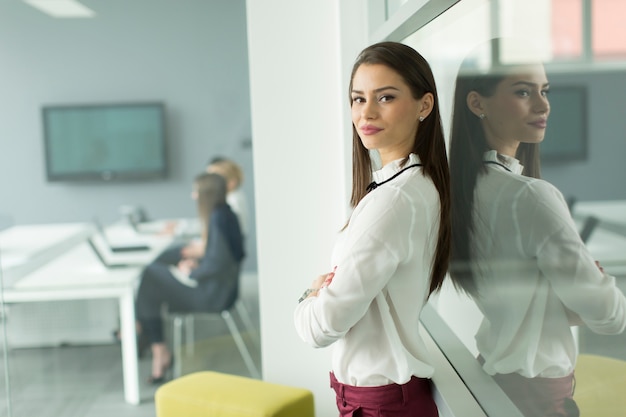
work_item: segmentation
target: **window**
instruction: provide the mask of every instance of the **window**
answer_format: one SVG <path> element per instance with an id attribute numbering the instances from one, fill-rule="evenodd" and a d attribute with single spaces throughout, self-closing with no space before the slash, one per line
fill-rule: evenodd
<path id="1" fill-rule="evenodd" d="M 626 5 L 622 0 L 508 0 L 408 1 L 387 2 L 386 21 L 370 29 L 371 41 L 392 40 L 401 41 L 417 49 L 429 62 L 435 74 L 445 132 L 449 135 L 452 112 L 455 77 L 464 56 L 477 44 L 493 37 L 511 37 L 533 40 L 544 63 L 553 94 L 550 100 L 553 114 L 542 147 L 545 152 L 542 169 L 542 177 L 557 187 L 568 201 L 575 224 L 582 235 L 586 235 L 585 243 L 589 253 L 603 265 L 606 272 L 616 277 L 616 284 L 623 294 L 626 289 L 626 190 L 613 184 L 626 176 L 626 168 L 622 160 L 626 150 L 626 142 L 623 110 L 626 104 L 622 86 L 626 84 L 626 27 L 623 23 Z M 479 351 L 475 336 L 483 318 L 483 313 L 472 299 L 458 292 L 450 284 L 439 296 L 432 297 L 423 319 L 424 324 L 486 411 L 494 405 L 491 399 L 483 395 L 471 368 Z M 626 342 L 626 335 L 601 336 L 585 326 L 574 327 L 572 332 L 582 368 L 593 357 L 600 357 L 602 361 L 626 364 L 623 347 Z M 597 414 L 584 396 L 588 368 L 580 369 L 575 397 L 583 416 Z M 499 51 L 493 51 L 503 60 L 516 58 L 505 42 Z M 619 396 L 606 391 L 594 393 L 610 404 L 620 400 Z M 600 221 L 589 236 L 584 231 L 590 217 L 598 217 Z M 442 327 L 440 319 L 450 328 L 457 340 L 438 332 Z M 489 63 L 491 53 L 480 58 Z M 617 415 L 623 409 L 611 405 Z M 595 374 L 601 379 L 609 379 L 608 375 Z M 501 408 L 492 415 L 503 415 Z"/>

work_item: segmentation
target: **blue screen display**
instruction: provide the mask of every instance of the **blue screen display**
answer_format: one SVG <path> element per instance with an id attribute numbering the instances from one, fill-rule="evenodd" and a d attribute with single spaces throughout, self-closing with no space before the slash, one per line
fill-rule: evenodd
<path id="1" fill-rule="evenodd" d="M 134 103 L 128 104 L 49 106 L 43 108 L 44 139 L 46 151 L 46 159 L 47 177 L 49 181 L 88 180 L 118 180 L 163 178 L 166 174 L 166 162 L 164 120 L 164 107 L 162 103 Z"/>
<path id="2" fill-rule="evenodd" d="M 559 87 L 551 87 L 548 97 L 550 104 L 550 112 L 545 137 L 540 146 L 540 151 L 542 162 L 563 162 L 577 160 L 583 160 L 587 158 L 587 124 L 586 91 L 585 87 L 574 86 L 568 87 L 563 86 Z"/>

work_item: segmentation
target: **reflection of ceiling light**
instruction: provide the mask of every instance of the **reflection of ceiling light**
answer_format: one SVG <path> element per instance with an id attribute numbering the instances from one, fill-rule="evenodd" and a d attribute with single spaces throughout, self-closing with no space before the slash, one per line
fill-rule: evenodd
<path id="1" fill-rule="evenodd" d="M 26 3 L 51 16 L 57 18 L 83 18 L 95 16 L 95 12 L 75 0 L 22 0 Z"/>

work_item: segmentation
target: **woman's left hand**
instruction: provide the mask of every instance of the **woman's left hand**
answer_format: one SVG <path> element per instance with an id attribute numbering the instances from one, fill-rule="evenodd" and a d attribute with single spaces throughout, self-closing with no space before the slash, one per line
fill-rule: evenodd
<path id="1" fill-rule="evenodd" d="M 184 258 L 189 258 L 198 259 L 203 256 L 204 249 L 202 241 L 198 240 L 193 240 L 181 249 L 181 256 Z"/>
<path id="2" fill-rule="evenodd" d="M 187 275 L 190 275 L 193 270 L 197 267 L 197 263 L 195 259 L 182 259 L 177 265 L 179 270 L 183 273 Z"/>

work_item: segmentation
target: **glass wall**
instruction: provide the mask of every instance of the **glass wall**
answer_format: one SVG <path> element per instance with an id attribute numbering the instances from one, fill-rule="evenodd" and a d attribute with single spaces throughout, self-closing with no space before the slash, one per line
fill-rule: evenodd
<path id="1" fill-rule="evenodd" d="M 406 28 L 387 28 L 388 39 L 402 41 L 420 51 L 429 61 L 435 74 L 447 137 L 456 191 L 472 186 L 454 170 L 466 176 L 472 147 L 461 141 L 475 140 L 480 154 L 489 149 L 498 151 L 486 156 L 473 189 L 473 218 L 458 221 L 457 232 L 470 222 L 474 228 L 455 253 L 468 253 L 467 257 L 454 257 L 453 269 L 461 287 L 469 269 L 478 288 L 461 291 L 450 284 L 429 303 L 454 332 L 465 352 L 459 353 L 459 345 L 440 338 L 440 344 L 487 412 L 490 400 L 467 371 L 467 360 L 480 364 L 480 368 L 496 381 L 526 415 L 545 415 L 532 409 L 557 384 L 562 391 L 572 386 L 571 373 L 576 375 L 574 398 L 582 415 L 618 415 L 626 406 L 618 390 L 620 374 L 626 370 L 624 295 L 626 288 L 626 190 L 619 182 L 626 174 L 621 160 L 626 151 L 623 87 L 626 83 L 626 37 L 617 16 L 626 11 L 624 2 L 605 0 L 552 1 L 504 0 L 461 0 L 426 25 L 413 28 L 411 35 L 405 37 Z M 517 137 L 539 149 L 540 169 L 531 174 L 532 159 L 513 151 L 513 157 L 525 161 L 523 175 L 500 142 Z M 510 118 L 513 105 L 519 122 L 524 125 L 516 134 L 496 124 Z M 517 83 L 514 90 L 487 89 L 487 83 Z M 467 210 L 467 198 L 455 204 L 457 213 Z M 533 177 L 540 177 L 556 187 L 540 185 Z M 530 126 L 531 134 L 539 134 L 528 139 L 522 132 Z M 467 92 L 455 97 L 455 88 L 468 88 Z M 526 100 L 527 111 L 522 115 L 519 105 Z M 567 402 L 559 406 L 572 412 L 573 406 Z M 432 318 L 428 311 L 425 323 Z"/>
<path id="2" fill-rule="evenodd" d="M 154 416 L 154 393 L 158 385 L 149 382 L 154 357 L 137 336 L 134 313 L 135 291 L 144 269 L 168 244 L 181 244 L 200 238 L 198 204 L 193 198 L 194 180 L 216 156 L 236 161 L 244 173 L 239 193 L 246 203 L 246 251 L 239 290 L 244 304 L 256 326 L 258 317 L 253 173 L 248 74 L 245 0 L 223 2 L 151 0 L 124 1 L 36 2 L 0 0 L 0 78 L 3 91 L 0 102 L 0 233 L 0 416 Z M 56 133 L 81 132 L 76 126 L 97 126 L 113 136 L 77 137 L 77 143 L 93 145 L 82 160 L 84 167 L 100 171 L 102 175 L 53 178 L 49 175 L 44 108 L 77 109 L 73 116 L 86 116 L 79 122 L 64 119 Z M 183 338 L 182 373 L 209 369 L 251 375 L 222 319 L 195 321 L 194 338 Z M 162 132 L 166 143 L 156 153 L 165 155 L 165 171 L 160 176 L 125 178 L 100 164 L 127 161 L 135 173 L 148 161 L 151 147 L 144 142 L 153 128 Z M 138 103 L 158 103 L 162 110 L 150 128 L 138 127 L 136 114 L 121 120 L 116 111 Z M 241 330 L 255 361 L 259 364 L 258 332 Z M 147 244 L 150 250 L 116 252 L 104 240 L 105 236 L 112 246 Z M 81 151 L 64 136 L 58 144 L 70 145 L 64 154 L 77 154 Z M 166 344 L 172 345 L 171 318 L 164 326 Z M 87 110 L 118 108 L 95 119 Z M 74 6 L 74 10 L 50 10 L 46 6 L 64 6 Z M 98 232 L 94 219 L 103 225 L 104 235 Z M 174 368 L 167 368 L 168 379 Z"/>

